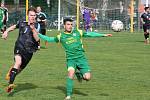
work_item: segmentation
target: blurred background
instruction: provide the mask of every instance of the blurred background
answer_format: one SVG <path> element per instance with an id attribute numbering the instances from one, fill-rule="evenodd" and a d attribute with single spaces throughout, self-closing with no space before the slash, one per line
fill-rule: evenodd
<path id="1" fill-rule="evenodd" d="M 123 22 L 124 26 L 124 31 L 128 31 L 130 30 L 130 26 L 131 2 L 130 0 L 80 0 L 80 9 L 82 6 L 87 7 L 90 9 L 90 10 L 95 12 L 96 20 L 95 24 L 94 22 L 93 24 L 92 19 L 91 17 L 91 23 L 95 29 L 102 30 L 111 30 L 111 24 L 113 20 L 120 20 Z M 47 16 L 47 28 L 50 29 L 57 29 L 58 25 L 58 2 L 59 0 L 29 0 L 29 6 L 33 6 L 35 7 L 37 6 L 41 6 L 43 11 Z M 8 9 L 9 13 L 9 18 L 8 25 L 11 25 L 17 22 L 17 20 L 25 16 L 26 0 L 5 0 L 5 5 Z M 69 17 L 73 18 L 76 23 L 76 19 L 77 11 L 76 13 L 77 5 L 76 0 L 60 0 L 60 8 L 61 29 L 63 24 L 62 21 L 65 17 Z M 142 28 L 142 26 L 140 22 L 140 16 L 143 11 L 144 13 L 144 7 L 146 4 L 146 0 L 134 0 L 134 20 L 133 24 L 134 30 L 140 31 Z M 80 28 L 82 28 L 84 27 L 83 23 L 82 12 L 81 10 L 79 14 L 80 16 Z"/>

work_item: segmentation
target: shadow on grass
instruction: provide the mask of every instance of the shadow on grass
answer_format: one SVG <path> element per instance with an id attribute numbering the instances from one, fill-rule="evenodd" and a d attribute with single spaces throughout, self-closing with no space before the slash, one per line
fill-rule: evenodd
<path id="1" fill-rule="evenodd" d="M 109 96 L 109 94 L 105 93 L 102 93 L 98 95 L 102 96 Z"/>
<path id="2" fill-rule="evenodd" d="M 41 46 L 40 49 L 47 49 L 47 47 L 43 46 Z"/>
<path id="3" fill-rule="evenodd" d="M 135 42 L 143 43 L 145 42 L 141 40 L 140 42 L 140 40 Z"/>
<path id="4" fill-rule="evenodd" d="M 17 85 L 14 90 L 14 91 L 9 94 L 8 93 L 8 97 L 12 97 L 15 93 L 17 93 L 21 91 L 33 89 L 38 88 L 37 86 L 31 83 L 25 83 L 21 84 L 17 84 Z"/>
<path id="5" fill-rule="evenodd" d="M 82 92 L 76 89 L 73 89 L 73 94 L 76 94 L 84 96 L 88 96 L 88 94 Z M 65 95 L 66 93 L 66 88 L 62 86 L 57 86 L 56 89 L 61 90 Z"/>

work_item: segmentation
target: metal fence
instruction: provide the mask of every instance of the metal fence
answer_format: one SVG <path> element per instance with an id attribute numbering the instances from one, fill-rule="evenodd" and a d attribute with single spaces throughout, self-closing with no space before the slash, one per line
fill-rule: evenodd
<path id="1" fill-rule="evenodd" d="M 129 13 L 130 7 L 130 0 L 80 0 L 84 5 L 85 6 L 89 7 L 89 8 L 97 10 L 97 17 L 96 28 L 102 30 L 111 30 L 111 27 L 110 27 L 113 20 L 121 20 L 124 24 L 124 30 L 129 30 L 130 28 L 130 11 Z M 43 8 L 43 12 L 45 12 L 47 16 L 48 22 L 47 21 L 47 26 L 50 30 L 52 28 L 56 29 L 58 24 L 58 19 L 57 21 L 58 15 L 58 0 L 29 0 L 29 5 L 32 6 L 40 6 Z M 9 10 L 9 18 L 8 25 L 14 24 L 15 23 L 21 18 L 25 16 L 25 0 L 5 0 L 5 4 L 6 6 Z M 73 17 L 75 20 L 76 14 L 76 0 L 60 0 L 61 2 L 61 18 L 63 21 L 63 18 L 68 17 Z M 134 29 L 140 29 L 141 27 L 139 19 L 140 15 L 139 8 L 140 0 L 135 0 L 134 7 Z M 83 26 L 83 22 L 82 15 L 80 12 L 80 25 L 81 29 Z"/>

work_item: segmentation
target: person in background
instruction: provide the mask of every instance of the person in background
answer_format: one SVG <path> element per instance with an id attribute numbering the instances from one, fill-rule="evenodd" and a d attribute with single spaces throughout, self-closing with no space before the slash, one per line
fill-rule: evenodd
<path id="1" fill-rule="evenodd" d="M 91 20 L 91 11 L 88 7 L 84 7 L 82 8 L 83 20 L 84 24 L 84 28 L 86 32 L 91 31 L 92 31 Z"/>
<path id="2" fill-rule="evenodd" d="M 98 21 L 97 15 L 99 12 L 95 9 L 93 9 L 91 14 L 91 18 L 93 25 L 94 31 L 97 32 L 97 19 Z"/>
<path id="3" fill-rule="evenodd" d="M 46 23 L 47 19 L 46 14 L 42 12 L 42 10 L 40 6 L 37 6 L 36 10 L 37 12 L 37 18 L 36 18 L 38 23 L 40 24 L 40 33 L 44 35 L 46 35 Z M 40 49 L 41 44 L 39 40 L 39 44 L 38 49 Z M 45 41 L 45 47 L 47 47 L 48 43 L 47 45 L 47 41 Z"/>
<path id="4" fill-rule="evenodd" d="M 4 18 L 3 23 L 4 27 L 2 31 L 4 31 L 2 32 L 6 31 L 6 27 L 8 19 L 8 10 L 5 6 L 4 2 L 1 2 L 1 8 L 3 9 L 4 13 Z"/>
<path id="5" fill-rule="evenodd" d="M 145 42 L 144 40 L 145 44 L 149 44 L 149 40 L 150 28 L 150 7 L 146 7 L 144 8 L 145 12 L 141 15 L 141 21 L 143 25 L 143 28 L 145 40 Z"/>
<path id="6" fill-rule="evenodd" d="M 3 34 L 4 30 L 4 22 L 3 24 L 5 16 L 4 14 L 4 11 L 2 7 L 0 7 L 0 30 Z"/>

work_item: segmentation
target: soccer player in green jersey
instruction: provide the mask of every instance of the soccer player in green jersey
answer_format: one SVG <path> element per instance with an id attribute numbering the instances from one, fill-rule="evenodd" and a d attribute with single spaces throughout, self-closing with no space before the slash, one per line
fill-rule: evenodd
<path id="1" fill-rule="evenodd" d="M 87 60 L 85 56 L 85 55 L 81 38 L 84 37 L 96 37 L 107 36 L 111 36 L 111 34 L 100 34 L 92 32 L 88 33 L 84 33 L 80 30 L 76 29 L 72 30 L 72 19 L 64 19 L 64 27 L 65 31 L 60 33 L 57 37 L 50 37 L 40 34 L 38 34 L 39 37 L 44 40 L 50 42 L 54 42 L 58 43 L 60 42 L 64 48 L 66 53 L 67 68 L 68 72 L 67 81 L 66 87 L 67 91 L 65 100 L 70 100 L 71 98 L 73 87 L 73 78 L 75 73 L 78 79 L 79 80 L 83 79 L 89 81 L 91 77 L 91 73 L 90 72 L 91 70 Z M 78 69 L 78 73 L 77 71 Z"/>
<path id="2" fill-rule="evenodd" d="M 0 7 L 0 31 L 3 32 L 3 27 L 4 15 L 4 11 L 2 7 Z"/>
<path id="3" fill-rule="evenodd" d="M 3 9 L 4 13 L 3 28 L 2 32 L 6 31 L 6 26 L 8 19 L 8 10 L 5 6 L 5 3 L 3 2 L 1 2 L 1 8 Z"/>

